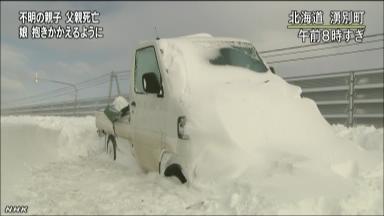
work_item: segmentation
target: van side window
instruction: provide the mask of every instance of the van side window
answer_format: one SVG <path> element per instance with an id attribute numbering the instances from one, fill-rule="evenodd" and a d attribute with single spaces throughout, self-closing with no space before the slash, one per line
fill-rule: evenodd
<path id="1" fill-rule="evenodd" d="M 152 46 L 149 47 L 143 48 L 136 51 L 135 59 L 134 84 L 134 88 L 136 93 L 145 93 L 143 88 L 142 79 L 143 74 L 153 72 L 151 73 L 155 73 L 158 80 L 160 83 L 160 72 L 156 56 L 155 48 Z"/>

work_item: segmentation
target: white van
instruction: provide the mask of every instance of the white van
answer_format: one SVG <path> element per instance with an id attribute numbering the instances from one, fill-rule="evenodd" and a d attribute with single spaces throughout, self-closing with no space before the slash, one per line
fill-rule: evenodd
<path id="1" fill-rule="evenodd" d="M 129 84 L 129 104 L 124 115 L 112 124 L 104 112 L 96 112 L 96 125 L 99 131 L 108 135 L 111 140 L 115 142 L 114 136 L 128 139 L 131 144 L 138 162 L 145 171 L 155 171 L 166 176 L 176 176 L 184 183 L 198 173 L 196 161 L 200 158 L 199 154 L 206 154 L 209 150 L 200 151 L 202 143 L 214 139 L 221 142 L 219 137 L 226 137 L 225 132 L 221 136 L 216 128 L 220 128 L 220 122 L 214 116 L 216 112 L 211 106 L 219 92 L 215 90 L 223 87 L 230 86 L 232 82 L 242 81 L 265 85 L 277 77 L 260 57 L 252 44 L 248 41 L 240 39 L 211 37 L 207 33 L 177 38 L 155 40 L 141 43 L 135 51 L 135 57 Z M 293 87 L 294 94 L 299 93 L 299 88 Z M 279 77 L 279 82 L 285 82 Z"/>

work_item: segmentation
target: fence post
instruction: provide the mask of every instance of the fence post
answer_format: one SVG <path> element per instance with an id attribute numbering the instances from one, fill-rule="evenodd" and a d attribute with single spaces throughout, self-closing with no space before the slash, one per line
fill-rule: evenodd
<path id="1" fill-rule="evenodd" d="M 117 92 L 120 97 L 121 93 L 119 85 L 118 78 L 117 74 L 114 74 L 115 82 L 116 82 Z"/>
<path id="2" fill-rule="evenodd" d="M 353 117 L 354 111 L 354 92 L 355 76 L 355 72 L 351 72 L 349 78 L 349 85 L 348 100 L 349 98 L 348 105 L 348 120 L 347 124 L 349 127 L 353 127 L 354 119 L 354 115 Z"/>

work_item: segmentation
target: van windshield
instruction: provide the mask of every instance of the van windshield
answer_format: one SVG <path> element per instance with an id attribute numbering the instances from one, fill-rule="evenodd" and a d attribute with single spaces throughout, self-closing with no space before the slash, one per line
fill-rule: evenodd
<path id="1" fill-rule="evenodd" d="M 229 45 L 231 46 L 221 47 L 218 51 L 218 55 L 213 58 L 209 59 L 209 62 L 214 65 L 221 65 L 219 66 L 225 65 L 241 67 L 249 69 L 256 72 L 265 72 L 269 71 L 257 53 L 255 48 L 252 46 L 241 46 Z"/>

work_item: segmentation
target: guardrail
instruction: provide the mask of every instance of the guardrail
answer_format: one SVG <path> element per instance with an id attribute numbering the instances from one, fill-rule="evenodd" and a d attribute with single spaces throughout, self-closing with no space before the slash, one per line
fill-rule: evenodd
<path id="1" fill-rule="evenodd" d="M 56 103 L 50 103 L 27 106 L 18 107 L 2 109 L 1 115 L 45 115 L 68 116 L 74 116 L 75 111 L 73 99 L 72 101 L 68 101 Z M 93 98 L 78 100 L 76 116 L 80 116 L 89 115 L 94 115 L 95 111 L 105 108 L 110 100 L 110 97 L 97 97 Z M 128 95 L 121 95 L 125 97 L 128 97 Z"/>
<path id="2" fill-rule="evenodd" d="M 361 70 L 314 75 L 290 77 L 284 78 L 290 83 L 302 87 L 302 96 L 310 98 L 314 100 L 323 116 L 331 123 L 339 123 L 351 126 L 358 124 L 363 124 L 374 125 L 377 127 L 383 127 L 383 106 L 384 102 L 383 97 L 383 68 Z M 42 104 L 30 106 L 1 109 L 1 115 L 50 115 L 73 116 L 74 110 L 73 101 L 48 104 Z M 77 106 L 77 115 L 93 115 L 95 111 L 105 107 L 110 99 L 109 97 L 92 98 L 79 100 Z"/>

